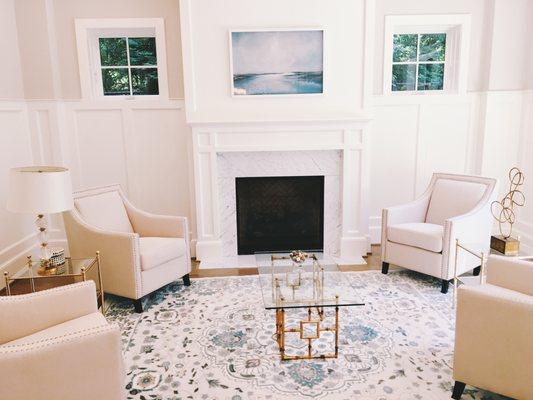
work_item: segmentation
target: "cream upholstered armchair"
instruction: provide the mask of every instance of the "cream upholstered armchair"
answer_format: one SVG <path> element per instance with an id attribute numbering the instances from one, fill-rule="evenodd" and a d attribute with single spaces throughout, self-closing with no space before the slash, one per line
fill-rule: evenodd
<path id="1" fill-rule="evenodd" d="M 189 273 L 191 269 L 187 219 L 183 217 L 156 215 L 141 210 L 133 206 L 126 198 L 118 185 L 113 185 L 81 191 L 74 193 L 74 209 L 63 213 L 71 257 L 85 257 L 99 250 L 101 255 L 101 265 L 105 292 L 133 299 L 136 312 L 142 312 L 142 297 L 182 277 L 186 286 L 190 285 Z"/>
<path id="2" fill-rule="evenodd" d="M 487 263 L 486 284 L 477 286 L 459 286 L 458 293 L 453 377 L 456 381 L 452 397 L 459 400 L 466 384 L 518 399 L 525 400 L 533 400 L 533 262 L 513 259 L 502 256 L 490 256 Z"/>
<path id="3" fill-rule="evenodd" d="M 97 309 L 96 290 L 93 280 L 24 295 L 0 297 L 0 375 L 0 399 L 19 400 L 39 399 L 44 400 L 92 400 L 96 399 L 117 400 L 125 399 L 124 384 L 125 375 L 121 351 L 121 337 L 119 329 L 116 325 L 110 325 Z"/>
<path id="4" fill-rule="evenodd" d="M 495 199 L 497 183 L 496 179 L 474 176 L 434 173 L 428 188 L 421 197 L 408 204 L 384 209 L 382 215 L 382 236 L 381 243 L 382 273 L 387 274 L 390 263 L 442 279 L 442 293 L 446 293 L 454 273 L 456 245 L 456 239 L 464 243 L 474 243 L 489 246 L 493 219 L 490 212 L 491 202 Z M 478 258 L 462 251 L 458 256 L 457 274 L 461 274 L 474 268 L 475 275 L 479 273 L 480 262 Z"/>

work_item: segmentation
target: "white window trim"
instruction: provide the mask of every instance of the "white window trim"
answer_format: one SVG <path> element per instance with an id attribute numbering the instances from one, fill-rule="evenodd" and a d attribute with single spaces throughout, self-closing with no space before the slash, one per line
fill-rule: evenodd
<path id="1" fill-rule="evenodd" d="M 383 75 L 383 95 L 417 95 L 440 94 L 466 94 L 469 53 L 470 31 L 470 14 L 451 14 L 449 15 L 421 15 L 385 16 L 384 42 Z M 446 33 L 445 68 L 443 90 L 399 91 L 392 91 L 393 39 L 393 34 L 402 34 L 413 33 Z"/>
<path id="2" fill-rule="evenodd" d="M 109 19 L 76 19 L 75 23 L 81 90 L 83 99 L 107 99 L 112 100 L 129 99 L 168 99 L 168 86 L 164 18 L 143 18 Z M 144 95 L 104 96 L 101 79 L 99 51 L 96 45 L 95 36 L 105 36 L 105 30 L 117 32 L 124 36 L 129 36 L 143 30 L 149 30 L 155 35 L 156 41 L 157 62 L 159 95 Z"/>

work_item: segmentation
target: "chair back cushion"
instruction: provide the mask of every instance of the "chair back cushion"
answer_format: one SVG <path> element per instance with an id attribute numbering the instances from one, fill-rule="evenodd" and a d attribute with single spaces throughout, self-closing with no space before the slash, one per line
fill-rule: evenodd
<path id="1" fill-rule="evenodd" d="M 464 214 L 472 210 L 478 204 L 487 188 L 485 184 L 480 183 L 448 179 L 438 179 L 435 183 L 432 193 L 425 222 L 433 224 L 439 224 L 443 225 L 447 219 Z"/>
<path id="2" fill-rule="evenodd" d="M 82 216 L 83 220 L 89 224 L 104 230 L 130 233 L 134 232 L 122 199 L 120 195 L 116 190 L 75 199 L 75 207 Z"/>

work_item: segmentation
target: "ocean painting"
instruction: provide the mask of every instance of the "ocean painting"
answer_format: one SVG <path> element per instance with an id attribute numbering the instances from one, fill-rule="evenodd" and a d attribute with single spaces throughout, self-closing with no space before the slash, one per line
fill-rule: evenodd
<path id="1" fill-rule="evenodd" d="M 297 30 L 273 31 L 231 31 L 233 95 L 237 96 L 258 95 L 279 95 L 312 94 L 323 93 L 323 30 Z"/>

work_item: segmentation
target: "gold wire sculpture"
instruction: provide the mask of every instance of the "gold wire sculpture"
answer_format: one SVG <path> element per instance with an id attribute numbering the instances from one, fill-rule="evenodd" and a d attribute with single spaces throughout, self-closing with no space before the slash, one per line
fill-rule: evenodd
<path id="1" fill-rule="evenodd" d="M 511 237 L 513 225 L 516 221 L 516 215 L 514 209 L 515 206 L 524 206 L 525 202 L 525 196 L 522 191 L 517 188 L 524 184 L 524 176 L 518 167 L 513 167 L 509 172 L 509 178 L 510 184 L 508 193 L 503 197 L 501 201 L 494 201 L 491 205 L 491 210 L 492 214 L 499 224 L 500 234 L 506 239 Z M 503 227 L 505 224 L 509 224 L 508 232 L 506 234 Z"/>

